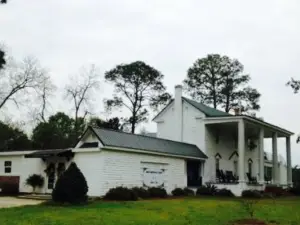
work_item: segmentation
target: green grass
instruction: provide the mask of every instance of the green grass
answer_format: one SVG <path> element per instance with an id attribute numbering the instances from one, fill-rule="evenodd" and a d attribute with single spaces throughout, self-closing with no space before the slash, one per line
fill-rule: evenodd
<path id="1" fill-rule="evenodd" d="M 96 202 L 86 206 L 59 207 L 42 205 L 3 209 L 0 209 L 0 224 L 3 225 L 98 225 L 151 225 L 177 225 L 181 224 L 214 225 L 226 224 L 230 221 L 248 217 L 238 200 L 226 199 L 193 198 L 192 199 L 155 200 L 131 202 Z M 256 205 L 255 216 L 266 221 L 275 221 L 283 225 L 291 225 L 300 224 L 300 199 L 292 199 L 262 200 Z"/>

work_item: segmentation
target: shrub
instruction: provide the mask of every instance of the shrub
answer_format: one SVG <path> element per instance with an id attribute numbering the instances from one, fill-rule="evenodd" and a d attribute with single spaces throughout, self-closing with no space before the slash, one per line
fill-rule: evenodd
<path id="1" fill-rule="evenodd" d="M 31 186 L 33 189 L 33 191 L 34 193 L 37 187 L 42 188 L 44 185 L 44 177 L 40 175 L 36 174 L 33 174 L 29 176 L 26 180 L 26 185 Z"/>
<path id="2" fill-rule="evenodd" d="M 172 195 L 175 196 L 185 196 L 185 192 L 184 191 L 182 188 L 176 188 L 172 191 Z"/>
<path id="3" fill-rule="evenodd" d="M 164 188 L 154 187 L 150 187 L 148 190 L 150 197 L 155 198 L 165 198 L 167 197 L 167 193 L 165 189 Z"/>
<path id="4" fill-rule="evenodd" d="M 61 175 L 57 181 L 54 189 L 52 193 L 52 198 L 54 202 L 56 202 L 65 203 L 65 202 L 73 204 L 85 203 L 87 200 L 88 185 L 84 176 L 80 170 L 74 162 L 72 162 L 66 171 Z"/>
<path id="5" fill-rule="evenodd" d="M 300 185 L 298 184 L 297 186 L 293 187 L 292 187 L 288 190 L 291 194 L 299 196 L 297 195 L 300 195 Z"/>
<path id="6" fill-rule="evenodd" d="M 199 187 L 196 192 L 196 195 L 206 195 L 210 196 L 215 195 L 215 194 L 217 191 L 217 187 L 214 185 L 209 183 L 204 186 Z"/>
<path id="7" fill-rule="evenodd" d="M 231 191 L 231 190 L 224 188 L 223 189 L 217 190 L 218 191 L 214 194 L 217 196 L 222 197 L 234 197 L 234 195 Z"/>
<path id="8" fill-rule="evenodd" d="M 104 199 L 110 200 L 127 201 L 136 201 L 138 198 L 137 194 L 131 189 L 124 187 L 120 187 L 122 186 L 114 188 L 109 189 L 109 190 L 104 197 Z"/>
<path id="9" fill-rule="evenodd" d="M 183 189 L 183 190 L 185 194 L 185 196 L 194 196 L 195 194 L 195 192 L 193 190 L 186 187 L 186 188 Z"/>
<path id="10" fill-rule="evenodd" d="M 242 197 L 247 198 L 262 198 L 262 195 L 259 191 L 255 190 L 244 190 L 242 193 Z"/>
<path id="11" fill-rule="evenodd" d="M 285 192 L 283 188 L 279 186 L 271 185 L 269 185 L 265 187 L 265 193 L 270 193 L 274 196 L 276 197 L 284 195 Z"/>
<path id="12" fill-rule="evenodd" d="M 131 189 L 133 190 L 131 191 L 135 192 L 135 193 L 137 197 L 142 199 L 146 199 L 150 197 L 150 195 L 147 189 L 146 189 L 142 187 L 135 187 Z"/>

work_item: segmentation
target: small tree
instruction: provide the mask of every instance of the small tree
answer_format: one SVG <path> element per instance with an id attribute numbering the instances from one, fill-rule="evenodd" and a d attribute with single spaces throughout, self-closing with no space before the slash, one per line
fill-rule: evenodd
<path id="1" fill-rule="evenodd" d="M 54 189 L 52 193 L 52 197 L 53 201 L 63 203 L 68 202 L 66 203 L 76 204 L 83 203 L 87 201 L 87 197 L 88 187 L 85 177 L 77 166 L 76 163 L 72 162 L 71 164 L 65 172 L 61 175 L 57 181 Z"/>
<path id="2" fill-rule="evenodd" d="M 42 188 L 44 185 L 44 177 L 38 174 L 33 174 L 29 176 L 26 180 L 26 185 L 31 186 L 33 189 L 33 194 L 34 192 L 35 194 L 36 188 Z"/>

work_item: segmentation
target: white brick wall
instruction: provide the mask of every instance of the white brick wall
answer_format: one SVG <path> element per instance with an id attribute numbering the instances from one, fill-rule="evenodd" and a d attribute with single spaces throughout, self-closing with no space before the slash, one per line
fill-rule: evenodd
<path id="1" fill-rule="evenodd" d="M 186 164 L 184 159 L 180 159 L 160 156 L 156 156 L 143 154 L 123 152 L 119 151 L 106 151 L 101 151 L 102 163 L 102 169 L 103 175 L 100 182 L 99 189 L 91 194 L 104 195 L 110 188 L 118 186 L 128 186 L 126 187 L 142 186 L 142 167 L 141 162 L 154 163 L 161 163 L 166 164 L 167 169 L 166 174 L 167 185 L 166 189 L 169 193 L 176 187 L 186 187 L 187 182 L 186 169 Z"/>

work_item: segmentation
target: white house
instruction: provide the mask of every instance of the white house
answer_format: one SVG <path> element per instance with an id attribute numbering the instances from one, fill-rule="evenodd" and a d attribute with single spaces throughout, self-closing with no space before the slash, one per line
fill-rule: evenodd
<path id="1" fill-rule="evenodd" d="M 46 184 L 39 192 L 50 194 L 58 177 L 72 161 L 76 163 L 86 177 L 89 187 L 89 196 L 100 196 L 105 194 L 110 188 L 123 185 L 128 187 L 139 186 L 162 186 L 170 193 L 175 187 L 188 187 L 195 188 L 207 182 L 212 182 L 220 188 L 227 188 L 232 190 L 234 194 L 239 195 L 246 189 L 255 189 L 262 190 L 267 182 L 279 185 L 292 185 L 290 136 L 294 133 L 256 118 L 243 115 L 232 115 L 209 107 L 181 96 L 182 88 L 179 84 L 175 89 L 175 98 L 153 119 L 157 124 L 157 137 L 130 134 L 122 132 L 93 127 L 89 127 L 82 136 L 75 148 L 52 150 L 0 152 L 0 182 L 9 179 L 19 183 L 20 192 L 31 192 L 30 188 L 25 186 L 25 180 L 30 174 L 37 173 L 45 176 Z M 286 138 L 286 161 L 277 154 L 277 138 Z M 264 152 L 264 138 L 272 138 L 272 148 L 273 154 L 269 155 Z"/>

